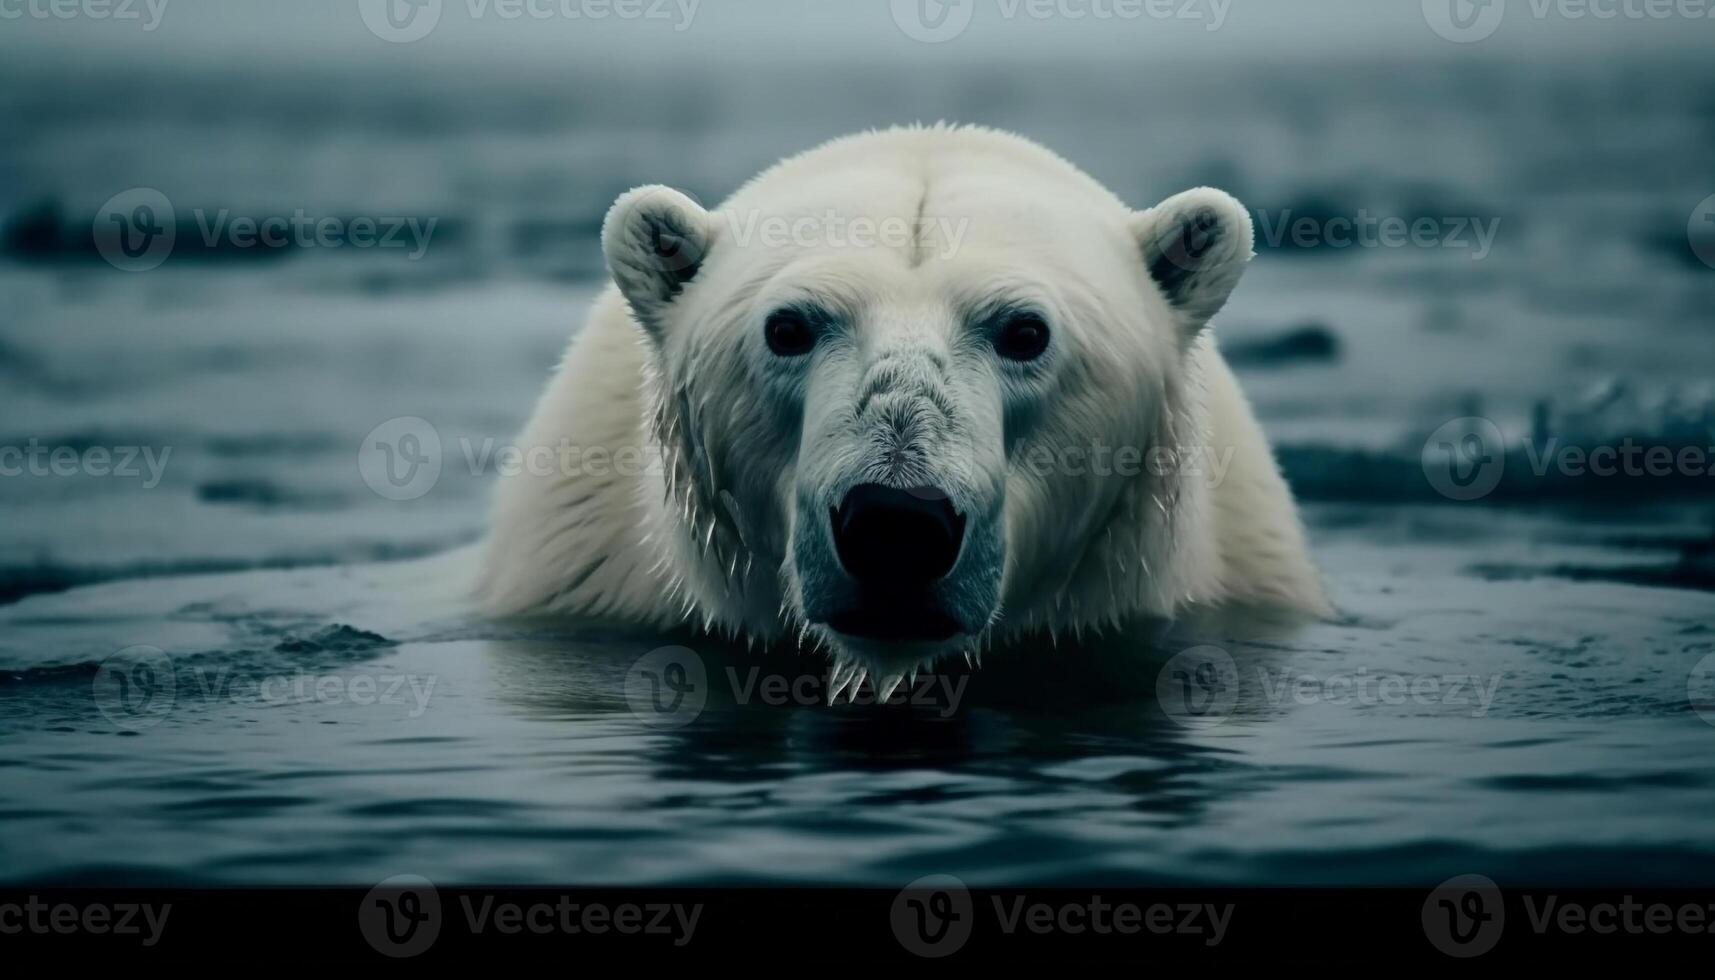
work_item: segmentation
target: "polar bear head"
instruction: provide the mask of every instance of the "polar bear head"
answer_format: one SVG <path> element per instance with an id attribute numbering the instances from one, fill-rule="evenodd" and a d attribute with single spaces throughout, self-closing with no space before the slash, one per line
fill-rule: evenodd
<path id="1" fill-rule="evenodd" d="M 1048 626 L 1100 538 L 1122 532 L 1146 537 L 1151 508 L 1173 507 L 1171 476 L 1077 464 L 1105 446 L 1113 454 L 1191 444 L 1181 428 L 1200 424 L 1188 358 L 1253 254 L 1250 216 L 1227 193 L 1198 188 L 1138 212 L 1060 158 L 1021 138 L 982 129 L 895 130 L 831 143 L 766 171 L 716 210 L 662 185 L 636 188 L 615 202 L 602 229 L 605 256 L 649 351 L 651 423 L 667 462 L 661 488 L 687 590 L 711 619 L 754 634 L 810 633 L 845 662 L 889 683 L 944 654 L 973 648 L 996 630 Z M 1134 549 L 1143 570 L 1172 551 L 1163 523 Z"/>

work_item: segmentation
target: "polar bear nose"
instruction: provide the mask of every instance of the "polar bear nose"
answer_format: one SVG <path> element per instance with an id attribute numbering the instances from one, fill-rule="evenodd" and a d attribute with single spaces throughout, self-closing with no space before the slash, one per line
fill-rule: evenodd
<path id="1" fill-rule="evenodd" d="M 862 587 L 892 594 L 919 590 L 944 577 L 953 568 L 961 551 L 966 521 L 941 490 L 932 487 L 898 488 L 875 484 L 862 484 L 851 489 L 830 516 L 838 557 L 843 567 Z"/>

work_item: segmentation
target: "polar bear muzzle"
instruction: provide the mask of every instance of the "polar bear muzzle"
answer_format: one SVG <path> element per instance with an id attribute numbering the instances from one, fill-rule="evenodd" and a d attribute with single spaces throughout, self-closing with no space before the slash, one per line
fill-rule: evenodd
<path id="1" fill-rule="evenodd" d="M 830 513 L 830 525 L 840 565 L 857 585 L 857 603 L 830 616 L 829 626 L 842 634 L 874 639 L 942 641 L 961 632 L 961 626 L 935 599 L 933 587 L 953 570 L 962 549 L 966 522 L 942 490 L 931 487 L 899 488 L 870 483 L 854 487 Z"/>

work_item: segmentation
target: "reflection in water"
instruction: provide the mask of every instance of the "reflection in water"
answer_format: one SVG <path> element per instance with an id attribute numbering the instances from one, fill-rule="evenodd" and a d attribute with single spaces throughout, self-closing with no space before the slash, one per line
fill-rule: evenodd
<path id="1" fill-rule="evenodd" d="M 569 722 L 631 732 L 622 766 L 638 784 L 634 804 L 643 810 L 702 812 L 708 820 L 687 832 L 718 834 L 719 824 L 764 822 L 786 836 L 794 826 L 828 846 L 864 849 L 864 839 L 912 830 L 886 849 L 914 839 L 929 851 L 959 853 L 968 843 L 1011 833 L 1032 836 L 1032 824 L 1085 819 L 1095 829 L 1100 808 L 1120 819 L 1164 828 L 1193 823 L 1219 792 L 1230 805 L 1235 796 L 1219 775 L 1234 764 L 1231 751 L 1201 740 L 1161 711 L 1152 694 L 1159 657 L 1115 638 L 1084 650 L 1030 651 L 1056 669 L 1038 672 L 950 665 L 944 673 L 924 675 L 886 707 L 863 702 L 826 705 L 827 667 L 820 655 L 763 654 L 692 638 L 708 687 L 706 702 L 696 716 L 660 731 L 650 725 L 651 706 L 626 699 L 625 673 L 661 638 L 612 634 L 491 640 L 484 650 L 505 707 L 535 722 L 561 726 Z M 1080 658 L 1075 671 L 1058 658 Z"/>
<path id="2" fill-rule="evenodd" d="M 90 695 L 91 669 L 42 669 L 0 684 L 0 779 L 11 838 L 0 840 L 0 879 L 363 882 L 407 870 L 440 881 L 902 884 L 928 873 L 954 873 L 973 883 L 1232 882 L 1434 882 L 1473 866 L 1545 881 L 1715 881 L 1715 860 L 1702 829 L 1715 789 L 1706 761 L 1712 729 L 1684 707 L 1685 671 L 1707 654 L 1710 619 L 1662 593 L 1660 608 L 1593 607 L 1583 615 L 1553 588 L 1509 584 L 1523 622 L 1558 622 L 1566 640 L 1519 641 L 1470 597 L 1424 595 L 1390 611 L 1372 595 L 1365 614 L 1291 634 L 1164 636 L 1151 645 L 1110 639 L 1082 649 L 1048 647 L 919 680 L 913 703 L 824 705 L 825 667 L 815 655 L 761 655 L 691 637 L 594 630 L 462 628 L 398 644 L 332 627 L 275 642 L 267 653 L 234 649 L 183 658 L 175 705 L 145 731 L 121 732 Z M 342 696 L 261 700 L 252 682 L 277 674 L 415 680 L 426 700 L 375 703 Z M 1220 654 L 1184 674 L 1231 685 L 1194 693 L 1214 710 L 1188 714 L 1158 692 L 1178 659 L 1201 649 Z M 664 645 L 696 657 L 677 683 L 700 687 L 682 700 L 631 683 Z M 1421 682 L 1411 698 L 1376 697 L 1372 678 Z M 1486 701 L 1471 698 L 1475 677 L 1499 678 Z M 252 634 L 273 613 L 238 620 Z M 1639 797 L 1649 799 L 1650 821 L 1636 821 Z"/>

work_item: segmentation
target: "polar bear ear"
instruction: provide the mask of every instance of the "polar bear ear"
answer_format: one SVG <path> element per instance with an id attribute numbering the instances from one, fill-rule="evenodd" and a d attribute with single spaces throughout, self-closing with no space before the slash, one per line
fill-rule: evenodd
<path id="1" fill-rule="evenodd" d="M 1205 187 L 1183 192 L 1134 217 L 1132 227 L 1142 250 L 1147 272 L 1182 319 L 1187 338 L 1196 335 L 1225 304 L 1253 253 L 1254 240 L 1251 216 L 1237 200 L 1223 191 Z"/>
<path id="2" fill-rule="evenodd" d="M 705 210 L 683 193 L 661 185 L 646 185 L 626 192 L 615 201 L 604 220 L 601 237 L 604 255 L 612 276 L 642 326 L 654 339 L 659 340 L 660 314 L 686 284 L 696 276 L 711 244 L 713 223 Z"/>

